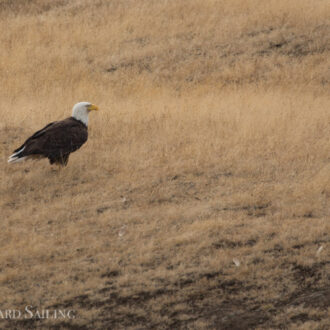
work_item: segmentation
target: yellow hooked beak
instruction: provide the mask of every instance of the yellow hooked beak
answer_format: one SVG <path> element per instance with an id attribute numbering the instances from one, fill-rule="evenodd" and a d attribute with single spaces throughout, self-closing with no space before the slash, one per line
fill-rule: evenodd
<path id="1" fill-rule="evenodd" d="M 100 110 L 99 109 L 96 105 L 92 104 L 88 106 L 88 111 L 96 110 Z"/>

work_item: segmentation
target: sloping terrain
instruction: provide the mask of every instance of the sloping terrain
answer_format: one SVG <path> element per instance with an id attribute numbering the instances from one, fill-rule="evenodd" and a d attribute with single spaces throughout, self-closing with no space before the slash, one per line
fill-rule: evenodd
<path id="1" fill-rule="evenodd" d="M 325 329 L 329 326 L 329 251 L 330 185 L 329 38 L 330 34 L 329 5 L 326 1 L 269 1 L 267 6 L 258 0 L 212 1 L 90 1 L 14 1 L 0 0 L 0 43 L 3 50 L 0 54 L 0 130 L 1 176 L 0 189 L 1 211 L 0 234 L 0 311 L 13 310 L 23 311 L 19 318 L 0 317 L 0 328 L 105 329 Z M 29 135 L 49 122 L 69 116 L 74 103 L 85 100 L 95 103 L 102 110 L 89 116 L 89 141 L 70 157 L 68 166 L 61 170 L 51 167 L 46 160 L 8 165 L 7 158 Z M 74 317 L 37 318 L 37 311 L 46 310 L 73 311 Z M 24 311 L 27 305 L 35 314 L 31 320 Z"/>

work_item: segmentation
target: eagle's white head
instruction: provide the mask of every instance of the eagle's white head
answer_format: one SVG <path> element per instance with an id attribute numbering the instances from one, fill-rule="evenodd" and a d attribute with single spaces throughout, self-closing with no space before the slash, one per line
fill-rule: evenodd
<path id="1" fill-rule="evenodd" d="M 75 104 L 72 110 L 72 117 L 82 122 L 87 126 L 88 124 L 88 113 L 93 110 L 99 110 L 97 106 L 88 102 L 80 102 L 76 104 Z"/>

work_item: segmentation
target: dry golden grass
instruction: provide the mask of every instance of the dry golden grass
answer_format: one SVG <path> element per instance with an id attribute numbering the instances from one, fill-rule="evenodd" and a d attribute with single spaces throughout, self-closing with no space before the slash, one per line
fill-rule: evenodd
<path id="1" fill-rule="evenodd" d="M 77 318 L 70 320 L 0 320 L 1 327 L 26 328 L 70 328 L 106 329 L 169 328 L 210 329 L 260 328 L 327 329 L 329 297 L 330 137 L 329 87 L 330 83 L 329 60 L 330 40 L 329 1 L 285 1 L 231 0 L 132 1 L 50 0 L 16 1 L 0 0 L 0 102 L 1 202 L 0 309 L 23 309 L 27 304 L 39 308 L 75 309 Z M 52 171 L 47 161 L 7 165 L 7 157 L 24 139 L 50 121 L 64 118 L 69 115 L 73 104 L 85 100 L 96 103 L 102 110 L 90 116 L 89 142 L 70 156 L 68 167 L 59 172 Z"/>

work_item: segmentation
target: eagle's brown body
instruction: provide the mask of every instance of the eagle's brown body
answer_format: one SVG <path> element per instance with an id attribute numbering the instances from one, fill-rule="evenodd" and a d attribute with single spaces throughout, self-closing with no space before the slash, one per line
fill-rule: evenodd
<path id="1" fill-rule="evenodd" d="M 61 121 L 56 121 L 49 124 L 42 129 L 36 132 L 24 142 L 24 144 L 15 150 L 13 155 L 15 161 L 26 158 L 37 158 L 44 157 L 48 158 L 51 164 L 55 163 L 63 166 L 67 164 L 70 153 L 71 153 L 77 150 L 87 141 L 88 135 L 88 130 L 86 125 L 82 122 L 72 117 L 70 117 Z"/>

